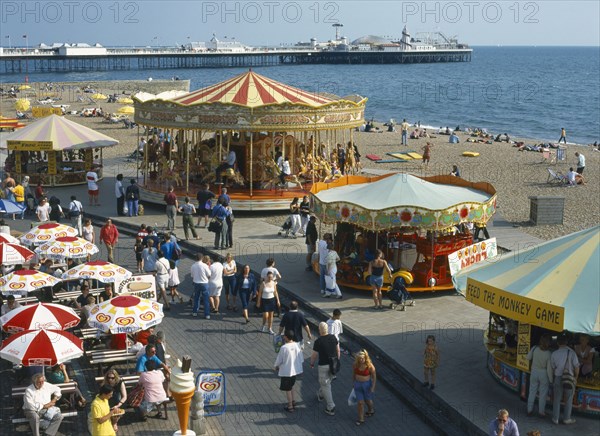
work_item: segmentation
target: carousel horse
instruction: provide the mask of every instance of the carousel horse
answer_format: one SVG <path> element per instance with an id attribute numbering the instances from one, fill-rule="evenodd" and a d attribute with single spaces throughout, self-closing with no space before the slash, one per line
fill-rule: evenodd
<path id="1" fill-rule="evenodd" d="M 269 189 L 279 186 L 280 182 L 279 176 L 280 172 L 279 168 L 276 162 L 271 158 L 267 158 L 266 163 L 268 167 L 272 170 L 272 174 L 276 175 L 264 185 L 264 189 Z M 297 175 L 293 174 L 284 176 L 285 186 L 289 183 L 294 183 L 300 187 L 300 189 L 303 189 L 303 186 Z"/>
<path id="2" fill-rule="evenodd" d="M 346 151 L 346 158 L 345 165 L 344 169 L 346 174 L 357 174 L 359 170 L 359 166 L 357 163 L 355 156 L 353 147 L 349 147 Z"/>
<path id="3" fill-rule="evenodd" d="M 225 179 L 225 184 L 228 185 L 231 181 L 234 185 L 241 186 L 245 186 L 245 179 L 239 171 L 232 168 L 227 168 L 220 173 L 222 180 Z M 215 180 L 215 175 L 214 171 L 209 171 L 202 180 L 202 183 L 214 184 Z"/>

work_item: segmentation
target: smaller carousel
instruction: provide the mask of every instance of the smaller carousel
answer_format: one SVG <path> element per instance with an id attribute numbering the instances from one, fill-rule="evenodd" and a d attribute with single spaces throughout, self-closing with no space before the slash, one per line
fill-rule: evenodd
<path id="1" fill-rule="evenodd" d="M 195 196 L 205 183 L 226 186 L 237 210 L 288 209 L 291 198 L 307 194 L 314 182 L 337 179 L 343 174 L 358 171 L 358 151 L 353 142 L 353 130 L 363 124 L 366 99 L 357 95 L 341 98 L 330 94 L 312 93 L 277 82 L 252 71 L 248 71 L 223 82 L 184 95 L 170 94 L 153 95 L 139 94 L 134 97 L 135 122 L 145 130 L 140 142 L 144 148 L 139 166 L 144 178 L 140 185 L 142 199 L 160 204 L 168 187 L 173 186 L 178 197 Z"/>
<path id="2" fill-rule="evenodd" d="M 392 277 L 386 270 L 384 277 L 384 290 L 388 290 L 398 276 L 405 278 L 407 283 L 412 283 L 410 291 L 433 291 L 454 289 L 447 256 L 473 244 L 473 236 L 469 229 L 469 222 L 483 227 L 496 211 L 496 192 L 492 185 L 485 183 L 472 183 L 455 176 L 435 176 L 420 178 L 403 172 L 371 178 L 363 176 L 350 176 L 331 183 L 317 183 L 311 188 L 312 211 L 322 223 L 335 225 L 334 246 L 343 261 L 338 269 L 338 284 L 358 289 L 370 289 L 367 273 L 369 261 L 373 260 L 376 249 L 381 249 L 393 269 Z M 313 267 L 318 271 L 318 263 Z"/>
<path id="3" fill-rule="evenodd" d="M 117 145 L 118 141 L 105 135 L 57 115 L 51 115 L 34 122 L 18 130 L 3 137 L 0 147 L 8 149 L 8 156 L 5 163 L 5 170 L 16 176 L 19 180 L 25 175 L 30 175 L 30 183 L 35 185 L 39 182 L 47 186 L 60 186 L 82 184 L 87 183 L 86 174 L 89 170 L 95 169 L 100 179 L 102 178 L 102 148 Z"/>

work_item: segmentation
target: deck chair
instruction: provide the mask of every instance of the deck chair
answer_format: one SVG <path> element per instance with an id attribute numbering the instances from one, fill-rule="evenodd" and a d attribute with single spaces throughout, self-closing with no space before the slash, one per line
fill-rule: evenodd
<path id="1" fill-rule="evenodd" d="M 559 171 L 555 171 L 551 168 L 547 168 L 549 173 L 547 181 L 547 183 L 551 184 L 555 182 L 558 182 L 559 184 L 568 183 L 568 180 L 566 176 Z"/>
<path id="2" fill-rule="evenodd" d="M 556 150 L 556 154 L 552 155 L 551 163 L 556 164 L 559 162 L 567 160 L 566 159 L 566 147 L 561 147 L 559 146 Z"/>
<path id="3" fill-rule="evenodd" d="M 542 163 L 545 162 L 550 161 L 551 155 L 551 154 L 550 150 L 543 150 L 542 153 Z"/>

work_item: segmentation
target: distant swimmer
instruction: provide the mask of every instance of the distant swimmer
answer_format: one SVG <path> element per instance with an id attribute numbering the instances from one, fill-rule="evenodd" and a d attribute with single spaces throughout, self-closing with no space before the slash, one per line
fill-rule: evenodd
<path id="1" fill-rule="evenodd" d="M 562 128 L 561 129 L 561 135 L 558 141 L 559 144 L 562 141 L 564 141 L 564 144 L 567 144 L 566 137 L 566 131 L 564 127 Z"/>

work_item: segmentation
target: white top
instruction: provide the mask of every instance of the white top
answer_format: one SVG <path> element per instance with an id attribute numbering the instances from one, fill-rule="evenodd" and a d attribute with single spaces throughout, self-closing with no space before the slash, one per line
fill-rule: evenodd
<path id="1" fill-rule="evenodd" d="M 8 302 L 6 302 L 1 306 L 0 311 L 0 316 L 4 316 L 5 315 L 11 311 L 19 307 L 21 307 L 21 304 L 17 301 L 15 300 L 14 306 L 12 309 L 8 307 Z"/>
<path id="2" fill-rule="evenodd" d="M 532 371 L 534 369 L 546 370 L 552 354 L 549 350 L 543 350 L 538 346 L 533 346 L 527 355 L 527 359 L 532 361 L 531 367 Z"/>
<path id="3" fill-rule="evenodd" d="M 89 171 L 88 173 L 87 171 L 86 177 L 88 185 L 88 190 L 89 190 L 93 191 L 98 190 L 98 184 L 97 186 L 98 177 L 97 173 L 93 171 Z"/>
<path id="4" fill-rule="evenodd" d="M 213 262 L 210 266 L 210 276 L 209 283 L 210 283 L 216 286 L 222 286 L 223 284 L 223 266 L 224 265 L 219 262 Z"/>
<path id="5" fill-rule="evenodd" d="M 174 287 L 179 285 L 180 284 L 180 280 L 177 265 L 176 267 L 171 269 L 169 275 L 169 280 L 168 284 L 170 287 Z"/>
<path id="6" fill-rule="evenodd" d="M 273 281 L 269 282 L 271 283 L 263 282 L 263 289 L 261 297 L 263 299 L 270 299 L 274 298 L 275 294 L 275 289 L 276 283 Z"/>
<path id="7" fill-rule="evenodd" d="M 235 164 L 236 160 L 236 155 L 234 151 L 232 150 L 231 150 L 228 155 L 226 161 L 228 165 L 232 166 Z"/>
<path id="8" fill-rule="evenodd" d="M 328 333 L 334 335 L 338 341 L 339 343 L 339 335 L 343 333 L 343 328 L 341 320 L 328 319 L 327 323 L 328 327 Z"/>
<path id="9" fill-rule="evenodd" d="M 50 205 L 47 203 L 42 206 L 43 205 L 39 205 L 36 210 L 36 211 L 39 221 L 43 222 L 45 221 L 49 221 Z"/>
<path id="10" fill-rule="evenodd" d="M 93 225 L 90 224 L 89 226 L 83 226 L 82 228 L 83 238 L 88 241 L 93 243 L 94 229 Z"/>
<path id="11" fill-rule="evenodd" d="M 551 365 L 554 372 L 555 377 L 561 377 L 565 369 L 566 368 L 571 375 L 574 375 L 575 368 L 579 368 L 579 362 L 575 351 L 567 347 L 562 347 L 552 353 L 551 358 Z M 568 352 L 568 358 L 566 357 Z"/>
<path id="12" fill-rule="evenodd" d="M 287 160 L 283 162 L 282 167 L 282 172 L 287 175 L 291 174 L 291 170 L 289 160 L 288 162 Z"/>
<path id="13" fill-rule="evenodd" d="M 236 268 L 236 264 L 235 260 L 230 260 L 232 261 L 223 263 L 223 275 L 226 276 L 232 276 L 235 274 Z"/>
<path id="14" fill-rule="evenodd" d="M 38 389 L 32 384 L 26 388 L 23 400 L 24 404 L 22 409 L 39 412 L 42 409 L 44 405 L 50 402 L 52 394 L 56 394 L 59 398 L 61 395 L 61 389 L 57 386 L 51 384 L 45 381 L 40 389 Z"/>
<path id="15" fill-rule="evenodd" d="M 123 189 L 123 185 L 121 181 L 117 180 L 115 184 L 115 194 L 116 198 L 119 198 L 123 196 L 124 194 Z"/>
<path id="16" fill-rule="evenodd" d="M 278 270 L 274 267 L 265 267 L 261 272 L 261 279 L 263 282 L 266 278 L 268 273 L 271 272 L 273 273 L 273 279 L 276 283 L 278 277 L 282 277 Z"/>
<path id="17" fill-rule="evenodd" d="M 579 174 L 575 171 L 570 171 L 567 173 L 567 177 L 568 181 L 572 184 L 575 184 L 576 178 L 576 176 Z"/>
<path id="18" fill-rule="evenodd" d="M 585 167 L 585 157 L 584 155 L 580 153 L 578 157 L 578 160 L 577 167 Z"/>
<path id="19" fill-rule="evenodd" d="M 204 263 L 200 261 L 196 261 L 191 267 L 191 273 L 192 279 L 194 283 L 208 283 L 211 276 L 211 272 L 208 266 Z"/>
<path id="20" fill-rule="evenodd" d="M 279 157 L 276 162 L 279 169 L 282 170 L 283 166 L 283 156 L 279 156 Z"/>
<path id="21" fill-rule="evenodd" d="M 74 200 L 69 203 L 69 211 L 79 211 L 81 215 L 81 213 L 83 212 L 83 208 L 82 203 L 77 200 Z"/>
<path id="22" fill-rule="evenodd" d="M 163 258 L 158 259 L 156 263 L 156 271 L 157 275 L 169 275 L 170 268 L 170 264 L 168 260 L 166 258 L 162 257 Z"/>
<path id="23" fill-rule="evenodd" d="M 281 377 L 289 377 L 294 376 L 303 372 L 303 363 L 304 357 L 300 346 L 295 341 L 283 344 L 277 356 L 274 366 L 279 368 L 278 375 Z"/>
<path id="24" fill-rule="evenodd" d="M 327 263 L 327 254 L 328 256 L 327 242 L 324 240 L 319 240 L 317 246 L 319 257 L 319 264 L 322 265 L 326 265 Z"/>

